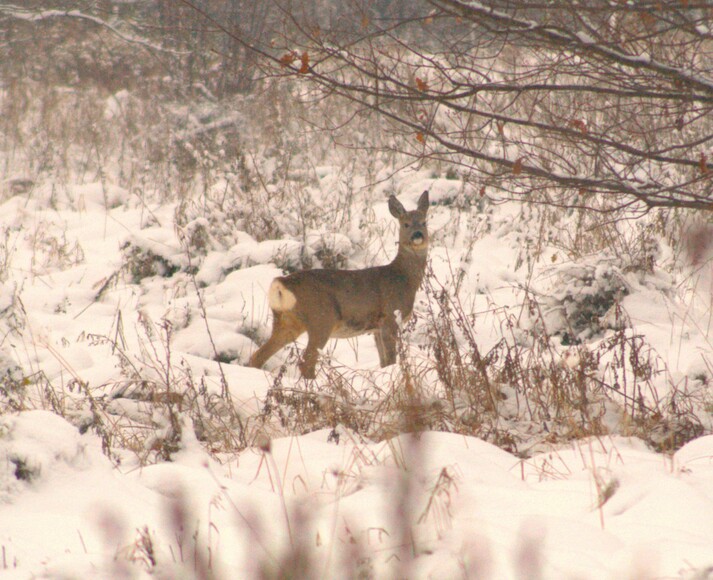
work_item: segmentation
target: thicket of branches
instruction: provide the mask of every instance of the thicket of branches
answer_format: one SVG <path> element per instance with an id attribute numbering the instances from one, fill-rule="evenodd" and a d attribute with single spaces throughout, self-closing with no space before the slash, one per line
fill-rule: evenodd
<path id="1" fill-rule="evenodd" d="M 454 166 L 484 194 L 496 193 L 555 205 L 601 209 L 632 207 L 644 211 L 652 207 L 713 208 L 713 4 L 707 1 L 663 0 L 648 2 L 513 2 L 494 0 L 472 3 L 454 0 L 332 2 L 161 0 L 128 3 L 36 0 L 22 5 L 0 4 L 0 23 L 6 40 L 2 48 L 6 83 L 18 74 L 17 62 L 25 62 L 20 74 L 53 74 L 66 83 L 101 78 L 109 90 L 128 83 L 170 78 L 170 87 L 180 93 L 201 92 L 213 98 L 251 90 L 266 76 L 300 75 L 313 81 L 325 96 L 349 99 L 365 112 L 376 113 L 393 132 L 392 147 L 416 158 L 435 158 Z M 69 34 L 88 34 L 78 45 L 93 45 L 82 54 L 57 54 L 57 37 Z M 127 48 L 101 60 L 95 57 L 110 46 L 100 38 L 117 37 Z M 348 119 L 326 119 L 323 129 L 331 130 L 345 122 L 358 121 L 359 114 Z M 132 59 L 134 50 L 149 51 L 152 58 Z"/>
<path id="2" fill-rule="evenodd" d="M 713 4 L 671 0 L 651 2 L 511 2 L 496 0 L 472 3 L 455 0 L 428 0 L 417 15 L 404 19 L 393 19 L 370 10 L 368 3 L 358 7 L 351 20 L 357 24 L 350 35 L 321 21 L 293 20 L 285 31 L 278 60 L 284 74 L 303 74 L 329 95 L 339 95 L 381 115 L 400 135 L 394 146 L 416 157 L 437 158 L 461 167 L 462 173 L 480 184 L 483 193 L 495 190 L 535 201 L 571 207 L 606 208 L 633 206 L 642 210 L 655 207 L 713 208 L 713 27 Z"/>

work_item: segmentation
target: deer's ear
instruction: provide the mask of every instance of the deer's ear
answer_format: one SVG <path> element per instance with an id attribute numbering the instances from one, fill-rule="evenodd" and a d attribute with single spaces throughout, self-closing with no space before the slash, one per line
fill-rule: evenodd
<path id="1" fill-rule="evenodd" d="M 429 191 L 427 190 L 422 193 L 419 199 L 418 204 L 418 210 L 423 212 L 427 212 L 429 207 Z"/>
<path id="2" fill-rule="evenodd" d="M 400 203 L 396 197 L 392 195 L 388 200 L 388 205 L 390 212 L 394 217 L 399 218 L 405 213 L 405 207 Z"/>

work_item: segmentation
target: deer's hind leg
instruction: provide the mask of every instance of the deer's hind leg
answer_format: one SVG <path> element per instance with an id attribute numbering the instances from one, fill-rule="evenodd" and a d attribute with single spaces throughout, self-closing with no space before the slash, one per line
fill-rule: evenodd
<path id="1" fill-rule="evenodd" d="M 273 311 L 273 327 L 271 336 L 251 357 L 249 364 L 250 367 L 260 368 L 278 351 L 289 343 L 294 341 L 307 330 L 306 326 L 291 312 L 277 312 Z"/>
<path id="2" fill-rule="evenodd" d="M 308 336 L 308 343 L 303 355 L 303 359 L 299 366 L 302 376 L 307 379 L 314 379 L 316 375 L 315 369 L 318 357 L 318 353 L 326 344 L 330 337 L 336 323 L 336 318 L 324 312 L 317 320 L 310 321 L 307 328 Z"/>

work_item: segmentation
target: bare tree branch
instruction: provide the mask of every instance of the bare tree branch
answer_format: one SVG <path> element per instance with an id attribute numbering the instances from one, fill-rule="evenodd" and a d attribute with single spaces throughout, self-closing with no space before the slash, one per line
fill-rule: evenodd
<path id="1" fill-rule="evenodd" d="M 380 3 L 330 4 L 330 18 L 321 16 L 318 10 L 286 0 L 272 0 L 284 20 L 268 44 L 248 39 L 190 0 L 181 0 L 241 46 L 257 55 L 270 76 L 307 79 L 326 96 L 346 99 L 362 114 L 367 112 L 383 121 L 378 128 L 393 135 L 389 146 L 418 159 L 433 158 L 452 164 L 475 180 L 514 197 L 537 196 L 561 206 L 620 207 L 679 207 L 713 210 L 713 105 L 713 46 L 710 2 L 662 0 L 632 4 L 595 0 L 583 6 L 562 0 L 512 3 L 506 0 L 426 0 L 409 5 L 408 15 L 386 15 Z M 335 125 L 326 119 L 325 130 Z"/>
<path id="2" fill-rule="evenodd" d="M 187 52 L 175 51 L 149 41 L 144 37 L 126 33 L 108 21 L 80 10 L 38 9 L 26 8 L 5 4 L 0 4 L 0 17 L 12 18 L 18 20 L 35 23 L 48 20 L 63 19 L 71 19 L 80 20 L 101 27 L 125 42 L 142 46 L 154 51 L 167 52 L 172 54 L 183 55 Z"/>
<path id="3" fill-rule="evenodd" d="M 342 97 L 381 118 L 404 142 L 399 149 L 416 157 L 438 158 L 473 173 L 473 177 L 518 197 L 549 189 L 548 199 L 565 206 L 573 198 L 608 199 L 617 207 L 628 207 L 632 201 L 648 207 L 682 207 L 713 210 L 713 170 L 708 166 L 713 154 L 713 44 L 706 15 L 713 7 L 703 2 L 684 10 L 676 0 L 631 6 L 599 2 L 580 8 L 562 0 L 546 4 L 428 0 L 432 10 L 397 22 L 362 18 L 360 27 L 345 36 L 292 16 L 284 45 L 285 55 L 269 53 L 279 76 L 289 73 L 310 79 L 328 95 Z"/>

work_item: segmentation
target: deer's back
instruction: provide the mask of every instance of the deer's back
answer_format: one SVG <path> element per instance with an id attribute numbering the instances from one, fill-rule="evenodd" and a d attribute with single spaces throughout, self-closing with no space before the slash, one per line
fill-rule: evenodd
<path id="1" fill-rule="evenodd" d="M 358 270 L 334 270 L 318 269 L 302 271 L 276 279 L 296 297 L 295 314 L 306 319 L 322 316 L 327 310 L 335 315 L 338 322 L 333 337 L 347 337 L 359 335 L 376 329 L 385 317 L 399 309 L 405 318 L 410 315 L 420 279 L 415 282 L 406 274 L 388 265 Z"/>

